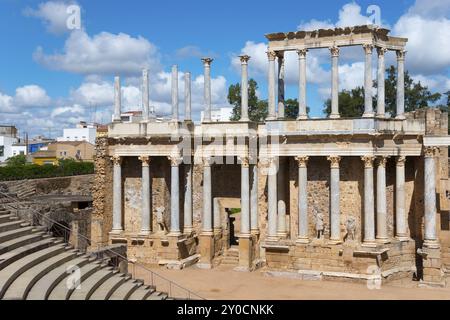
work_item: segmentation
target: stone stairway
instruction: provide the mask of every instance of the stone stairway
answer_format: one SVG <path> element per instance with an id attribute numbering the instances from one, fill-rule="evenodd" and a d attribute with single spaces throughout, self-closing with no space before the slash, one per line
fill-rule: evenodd
<path id="1" fill-rule="evenodd" d="M 142 281 L 132 279 L 131 275 L 121 273 L 109 266 L 106 260 L 97 259 L 87 254 L 81 253 L 69 246 L 60 239 L 51 236 L 41 227 L 35 227 L 19 219 L 13 215 L 0 204 L 0 299 L 19 300 L 25 299 L 30 300 L 164 300 L 168 298 L 167 294 L 157 291 L 154 287 L 145 285 Z"/>
<path id="2" fill-rule="evenodd" d="M 239 262 L 239 252 L 238 248 L 234 247 L 230 247 L 229 249 L 225 251 L 221 261 L 220 265 L 225 266 L 237 266 Z"/>
<path id="3" fill-rule="evenodd" d="M 17 197 L 23 199 L 23 198 L 27 198 L 35 195 L 36 193 L 36 184 L 34 181 L 30 180 L 24 180 L 17 183 L 17 184 L 10 188 L 11 192 L 16 193 Z"/>

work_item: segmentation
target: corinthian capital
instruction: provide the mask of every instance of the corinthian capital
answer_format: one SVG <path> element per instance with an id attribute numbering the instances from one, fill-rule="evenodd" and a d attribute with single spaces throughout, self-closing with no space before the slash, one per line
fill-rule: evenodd
<path id="1" fill-rule="evenodd" d="M 432 146 L 428 146 L 424 148 L 424 156 L 427 157 L 431 157 L 435 156 L 436 152 L 439 149 L 436 147 Z"/>
<path id="2" fill-rule="evenodd" d="M 213 61 L 214 59 L 207 57 L 203 57 L 205 58 L 201 58 L 202 62 L 203 62 L 204 66 L 208 66 L 209 67 Z"/>
<path id="3" fill-rule="evenodd" d="M 139 160 L 142 162 L 142 166 L 149 166 L 150 162 L 150 157 L 148 156 L 139 156 Z"/>
<path id="4" fill-rule="evenodd" d="M 306 167 L 308 162 L 309 158 L 308 156 L 299 156 L 295 157 L 296 162 L 297 160 L 298 166 L 299 167 Z"/>
<path id="5" fill-rule="evenodd" d="M 400 167 L 405 165 L 406 159 L 406 157 L 404 156 L 400 156 L 398 157 L 397 157 L 396 161 L 396 165 Z"/>
<path id="6" fill-rule="evenodd" d="M 269 60 L 272 61 L 274 61 L 277 56 L 276 52 L 271 50 L 272 51 L 267 51 L 267 55 Z"/>
<path id="7" fill-rule="evenodd" d="M 241 63 L 242 64 L 247 64 L 250 59 L 250 56 L 246 55 L 243 55 L 239 56 Z"/>
<path id="8" fill-rule="evenodd" d="M 122 157 L 117 155 L 115 155 L 111 157 L 111 160 L 115 166 L 120 166 L 122 162 Z"/>
<path id="9" fill-rule="evenodd" d="M 365 54 L 372 54 L 373 46 L 372 44 L 365 44 L 364 43 L 363 48 L 365 52 Z"/>
<path id="10" fill-rule="evenodd" d="M 167 157 L 171 163 L 171 166 L 179 166 L 183 160 L 183 158 L 178 155 L 172 155 Z"/>
<path id="11" fill-rule="evenodd" d="M 341 160 L 341 157 L 339 156 L 331 156 L 327 157 L 327 160 L 330 161 L 331 168 L 339 168 L 339 164 Z"/>
<path id="12" fill-rule="evenodd" d="M 297 53 L 299 57 L 299 59 L 303 59 L 307 57 L 306 56 L 308 51 L 308 49 L 300 49 L 295 51 L 297 52 Z"/>
<path id="13" fill-rule="evenodd" d="M 245 157 L 239 157 L 240 163 L 241 161 L 241 166 L 247 168 L 249 167 L 249 157 L 243 156 Z"/>
<path id="14" fill-rule="evenodd" d="M 398 50 L 396 51 L 397 59 L 398 60 L 404 60 L 405 58 L 406 52 L 408 51 L 402 50 Z"/>
<path id="15" fill-rule="evenodd" d="M 378 56 L 384 56 L 387 51 L 388 51 L 387 48 L 383 47 L 377 47 L 377 52 Z"/>
<path id="16" fill-rule="evenodd" d="M 378 165 L 381 167 L 385 168 L 386 167 L 387 159 L 390 157 L 385 156 L 381 156 L 379 157 L 378 158 Z"/>
<path id="17" fill-rule="evenodd" d="M 373 156 L 362 156 L 361 159 L 364 163 L 364 167 L 367 168 L 373 168 L 373 164 L 374 158 Z"/>
<path id="18" fill-rule="evenodd" d="M 340 51 L 339 47 L 335 46 L 331 47 L 329 49 L 331 53 L 331 56 L 334 57 L 338 57 L 340 52 Z"/>

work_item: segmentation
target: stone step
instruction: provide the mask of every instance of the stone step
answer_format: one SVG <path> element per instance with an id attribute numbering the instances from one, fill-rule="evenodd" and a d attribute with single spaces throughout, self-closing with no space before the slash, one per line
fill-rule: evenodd
<path id="1" fill-rule="evenodd" d="M 127 300 L 133 292 L 143 285 L 142 281 L 138 281 L 131 279 L 122 284 L 120 287 L 118 287 L 110 297 L 109 300 Z"/>
<path id="2" fill-rule="evenodd" d="M 31 243 L 33 243 L 42 239 L 49 236 L 47 235 L 43 232 L 34 232 L 36 233 L 27 234 L 2 243 L 0 243 L 0 254 L 2 254 L 15 249 Z"/>
<path id="3" fill-rule="evenodd" d="M 1 233 L 0 234 L 0 244 L 15 238 L 32 233 L 37 231 L 35 228 L 30 226 L 31 227 L 26 227 L 9 231 Z"/>
<path id="4" fill-rule="evenodd" d="M 18 221 L 11 221 L 0 224 L 0 232 L 4 232 L 20 228 L 20 226 L 21 228 L 23 223 L 24 225 L 24 221 L 20 220 L 16 220 Z"/>
<path id="5" fill-rule="evenodd" d="M 89 300 L 90 297 L 97 288 L 107 280 L 118 273 L 110 267 L 99 270 L 86 279 L 81 283 L 81 289 L 73 291 L 68 300 Z"/>
<path id="6" fill-rule="evenodd" d="M 82 288 L 84 280 L 100 269 L 105 266 L 97 263 L 92 263 L 92 262 L 85 265 L 78 270 L 74 270 L 74 274 L 70 279 L 68 273 L 66 272 L 67 277 L 57 284 L 48 297 L 48 300 L 67 300 L 75 289 L 78 287 L 78 283 Z M 77 275 L 79 279 L 76 278 Z M 73 279 L 73 282 L 70 281 Z"/>
<path id="7" fill-rule="evenodd" d="M 5 253 L 0 256 L 0 270 L 5 268 L 14 262 L 20 259 L 37 251 L 47 248 L 59 243 L 52 238 L 48 238 L 21 247 Z"/>
<path id="8" fill-rule="evenodd" d="M 62 252 L 55 256 L 31 268 L 22 274 L 10 285 L 3 298 L 8 299 L 20 300 L 25 299 L 27 295 L 30 290 L 41 278 L 47 274 L 52 270 L 73 259 L 80 255 L 78 251 L 74 249 Z"/>
<path id="9" fill-rule="evenodd" d="M 60 253 L 65 251 L 65 245 L 60 244 L 39 250 L 20 259 L 11 264 L 0 271 L 0 299 L 3 297 L 10 284 L 20 275 L 34 266 Z"/>
<path id="10" fill-rule="evenodd" d="M 225 250 L 224 256 L 227 257 L 239 257 L 239 251 L 236 249 L 230 249 L 226 251 Z"/>
<path id="11" fill-rule="evenodd" d="M 148 300 L 166 300 L 168 297 L 169 296 L 165 293 L 160 292 L 156 291 L 154 292 L 145 299 Z"/>
<path id="12" fill-rule="evenodd" d="M 3 208 L 4 209 L 0 209 L 0 216 L 7 215 L 11 213 L 10 210 Z"/>
<path id="13" fill-rule="evenodd" d="M 128 299 L 129 300 L 146 300 L 151 294 L 155 292 L 155 289 L 151 287 L 140 287 L 132 293 Z"/>
<path id="14" fill-rule="evenodd" d="M 118 287 L 131 278 L 129 275 L 121 274 L 119 273 L 110 278 L 100 285 L 94 292 L 90 297 L 89 300 L 108 300 Z"/>
<path id="15" fill-rule="evenodd" d="M 17 217 L 15 215 L 11 214 L 7 214 L 3 215 L 0 215 L 0 224 L 14 221 L 17 221 Z"/>
<path id="16" fill-rule="evenodd" d="M 88 255 L 82 255 L 61 265 L 50 271 L 35 283 L 31 288 L 27 294 L 26 297 L 27 300 L 46 300 L 52 291 L 61 281 L 65 280 L 68 275 L 68 270 L 72 270 L 77 267 L 77 268 L 81 268 L 85 265 L 89 263 L 90 260 Z"/>

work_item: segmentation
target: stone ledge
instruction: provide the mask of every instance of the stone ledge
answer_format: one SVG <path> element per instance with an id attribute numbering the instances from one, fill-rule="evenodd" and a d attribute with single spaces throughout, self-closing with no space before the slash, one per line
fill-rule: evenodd
<path id="1" fill-rule="evenodd" d="M 180 270 L 193 265 L 199 260 L 200 256 L 199 254 L 196 254 L 181 260 L 172 260 L 162 259 L 158 261 L 159 266 L 160 265 L 165 265 L 167 269 L 171 269 Z"/>

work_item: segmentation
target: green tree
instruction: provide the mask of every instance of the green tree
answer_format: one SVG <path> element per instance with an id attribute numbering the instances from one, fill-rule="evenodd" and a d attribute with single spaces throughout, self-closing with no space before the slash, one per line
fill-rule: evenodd
<path id="1" fill-rule="evenodd" d="M 254 79 L 250 79 L 248 83 L 248 108 L 249 116 L 250 120 L 255 121 L 260 121 L 264 119 L 263 115 L 267 108 L 267 106 L 261 103 L 256 94 L 258 88 L 258 84 Z M 230 104 L 234 106 L 232 116 L 229 120 L 236 121 L 240 120 L 241 116 L 241 87 L 239 83 L 230 86 L 228 92 L 228 100 Z"/>
<path id="2" fill-rule="evenodd" d="M 356 87 L 355 89 L 349 90 L 342 90 L 339 94 L 339 100 L 338 104 L 339 110 L 341 117 L 361 117 L 364 111 L 364 89 L 361 87 Z M 331 99 L 327 99 L 324 105 L 324 113 L 328 116 L 331 112 Z"/>
<path id="3" fill-rule="evenodd" d="M 18 156 L 14 156 L 7 159 L 7 166 L 11 166 L 9 167 L 16 166 L 24 166 L 26 163 L 26 156 L 24 155 L 16 155 Z"/>

